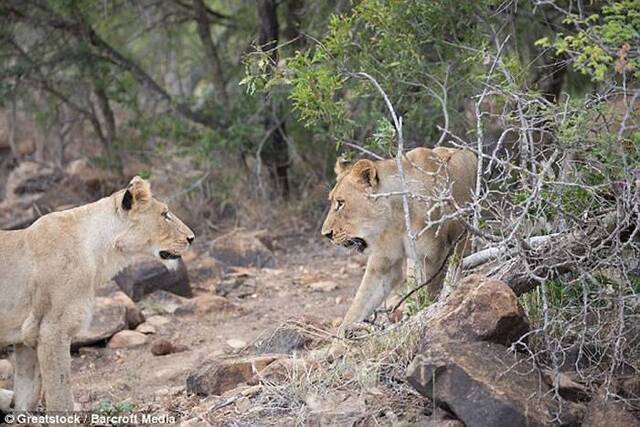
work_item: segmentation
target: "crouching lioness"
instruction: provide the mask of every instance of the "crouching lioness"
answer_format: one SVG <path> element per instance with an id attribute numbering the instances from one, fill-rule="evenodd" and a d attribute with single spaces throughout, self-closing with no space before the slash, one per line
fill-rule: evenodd
<path id="1" fill-rule="evenodd" d="M 360 160 L 352 165 L 339 159 L 336 165 L 337 182 L 329 196 L 331 207 L 322 228 L 322 233 L 336 244 L 354 248 L 368 255 L 366 270 L 356 295 L 342 322 L 339 333 L 344 334 L 346 328 L 367 319 L 386 298 L 394 287 L 404 281 L 405 262 L 410 253 L 402 197 L 402 187 L 395 159 L 378 161 Z M 436 277 L 431 287 L 431 295 L 437 294 L 442 282 L 442 275 L 437 276 L 445 259 L 455 242 L 460 242 L 459 248 L 463 248 L 466 241 L 459 239 L 466 230 L 458 220 L 450 220 L 457 209 L 472 199 L 476 178 L 476 157 L 471 151 L 445 148 L 416 148 L 406 154 L 403 160 L 403 169 L 410 195 L 409 202 L 412 233 L 416 237 L 416 251 L 419 259 L 424 261 L 423 270 L 425 278 Z"/>
<path id="2" fill-rule="evenodd" d="M 136 176 L 126 188 L 96 202 L 76 208 L 43 216 L 27 229 L 15 231 L 0 231 L 0 347 L 15 344 L 14 406 L 17 411 L 34 410 L 43 390 L 48 411 L 67 411 L 75 409 L 70 383 L 70 341 L 90 319 L 96 285 L 106 282 L 121 269 L 128 265 L 134 254 L 147 253 L 165 260 L 178 259 L 195 238 L 193 232 L 167 209 L 166 205 L 152 197 L 149 184 Z"/>

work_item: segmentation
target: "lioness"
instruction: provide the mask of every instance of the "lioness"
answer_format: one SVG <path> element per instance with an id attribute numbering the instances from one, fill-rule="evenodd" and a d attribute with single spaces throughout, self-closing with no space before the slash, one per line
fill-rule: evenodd
<path id="1" fill-rule="evenodd" d="M 158 257 L 168 263 L 182 255 L 194 239 L 194 233 L 163 204 L 152 196 L 148 182 L 135 176 L 126 188 L 96 202 L 72 209 L 43 216 L 27 229 L 15 231 L 0 231 L 0 347 L 15 344 L 16 364 L 14 382 L 15 400 L 14 406 L 17 411 L 33 410 L 37 405 L 43 389 L 48 411 L 67 411 L 75 409 L 70 384 L 70 341 L 90 319 L 96 286 L 111 279 L 114 274 L 129 264 L 134 254 L 146 253 Z"/>
<path id="2" fill-rule="evenodd" d="M 363 159 L 352 165 L 339 159 L 336 165 L 337 182 L 329 195 L 331 206 L 322 228 L 322 234 L 332 240 L 335 244 L 354 248 L 368 255 L 366 270 L 354 300 L 344 318 L 338 333 L 343 334 L 348 327 L 367 319 L 387 297 L 395 286 L 403 282 L 404 265 L 409 253 L 409 242 L 406 231 L 400 177 L 395 159 L 376 161 Z M 439 206 L 434 201 L 448 192 L 459 207 L 471 200 L 476 179 L 477 164 L 475 154 L 467 150 L 444 148 L 417 148 L 405 154 L 403 161 L 403 169 L 410 195 L 409 203 L 412 233 L 419 236 L 416 240 L 416 251 L 419 259 L 424 260 L 424 278 L 430 278 L 438 273 L 449 251 L 465 230 L 464 226 L 457 221 L 443 221 L 425 229 L 427 222 L 436 222 L 455 209 L 451 200 Z M 441 285 L 443 275 L 439 275 L 430 287 L 430 293 L 435 296 Z"/>

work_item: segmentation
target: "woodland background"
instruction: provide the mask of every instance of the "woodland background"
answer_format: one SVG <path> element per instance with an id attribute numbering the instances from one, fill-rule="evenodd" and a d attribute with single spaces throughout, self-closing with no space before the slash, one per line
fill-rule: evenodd
<path id="1" fill-rule="evenodd" d="M 456 217 L 466 222 L 476 250 L 497 249 L 490 257 L 465 264 L 468 269 L 493 259 L 489 272 L 514 287 L 533 325 L 527 345 L 533 360 L 556 371 L 568 353 L 588 351 L 593 362 L 578 375 L 590 390 L 600 389 L 638 410 L 640 389 L 616 389 L 615 377 L 637 373 L 640 361 L 640 274 L 638 232 L 640 177 L 640 2 L 636 0 L 603 1 L 563 0 L 498 1 L 346 0 L 3 0 L 0 7 L 0 195 L 9 196 L 8 176 L 26 163 L 49 170 L 102 176 L 99 194 L 118 188 L 136 173 L 148 178 L 199 235 L 213 235 L 228 227 L 287 229 L 317 239 L 337 156 L 379 158 L 395 156 L 401 140 L 405 150 L 418 146 L 451 146 L 471 148 L 479 155 L 480 181 L 472 207 L 460 207 Z M 431 304 L 418 292 L 411 303 L 416 312 Z M 17 213 L 5 210 L 5 228 Z"/>

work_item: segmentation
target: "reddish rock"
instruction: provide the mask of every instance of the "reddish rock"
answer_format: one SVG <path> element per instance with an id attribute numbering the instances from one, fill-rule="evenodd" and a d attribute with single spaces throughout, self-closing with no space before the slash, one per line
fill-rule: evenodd
<path id="1" fill-rule="evenodd" d="M 508 345 L 516 341 L 529 330 L 528 320 L 514 293 L 508 285 L 502 281 L 475 274 L 467 277 L 460 281 L 446 300 L 443 306 L 429 323 L 429 329 L 433 330 L 442 331 L 452 338 L 488 341 Z"/>
<path id="2" fill-rule="evenodd" d="M 135 331 L 127 330 L 123 330 L 114 335 L 109 341 L 107 347 L 114 349 L 128 348 L 135 347 L 143 345 L 147 343 L 148 337 L 141 333 Z"/>
<path id="3" fill-rule="evenodd" d="M 220 395 L 227 391 L 232 389 L 242 383 L 249 383 L 257 372 L 261 371 L 276 360 L 287 356 L 279 355 L 264 355 L 260 356 L 251 356 L 213 359 L 204 363 L 190 374 L 187 378 L 187 390 L 189 393 L 206 396 L 211 395 Z"/>
<path id="4" fill-rule="evenodd" d="M 156 356 L 160 356 L 175 353 L 186 351 L 189 350 L 187 346 L 180 344 L 175 344 L 168 340 L 164 339 L 160 339 L 153 343 L 150 349 L 151 353 Z"/>

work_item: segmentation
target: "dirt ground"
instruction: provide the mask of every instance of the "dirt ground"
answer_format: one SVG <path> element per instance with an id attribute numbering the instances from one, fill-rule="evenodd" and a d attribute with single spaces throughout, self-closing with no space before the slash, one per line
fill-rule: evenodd
<path id="1" fill-rule="evenodd" d="M 263 338 L 288 319 L 306 317 L 315 318 L 328 324 L 337 322 L 344 315 L 363 273 L 364 257 L 333 246 L 317 237 L 306 235 L 291 235 L 277 239 L 275 250 L 276 268 L 251 269 L 246 272 L 255 288 L 251 294 L 228 297 L 237 308 L 218 313 L 214 312 L 206 315 L 166 315 L 170 322 L 157 328 L 157 334 L 151 335 L 148 343 L 139 347 L 115 350 L 104 347 L 83 348 L 73 356 L 72 375 L 75 399 L 85 410 L 95 410 L 102 402 L 129 403 L 141 410 L 177 409 L 186 402 L 194 403 L 195 397 L 188 398 L 185 389 L 186 376 L 201 360 L 242 351 L 229 345 L 228 340 L 241 340 L 249 346 L 257 340 Z M 188 347 L 188 351 L 162 356 L 153 356 L 149 347 L 157 340 L 163 338 Z M 205 277 L 191 283 L 196 294 L 214 293 L 219 280 Z M 329 279 L 338 285 L 335 290 L 314 290 L 308 285 Z"/>

